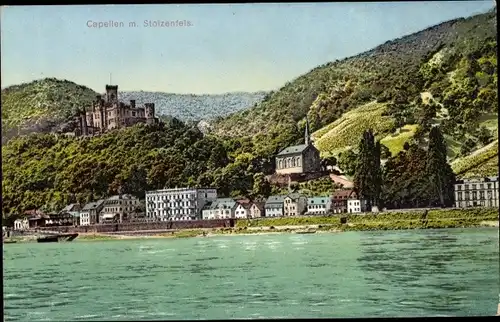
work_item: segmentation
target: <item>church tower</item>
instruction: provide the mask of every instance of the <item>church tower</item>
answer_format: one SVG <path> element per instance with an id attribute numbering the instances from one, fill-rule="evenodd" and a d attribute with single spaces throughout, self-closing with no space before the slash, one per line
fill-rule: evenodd
<path id="1" fill-rule="evenodd" d="M 306 119 L 305 136 L 304 134 L 305 140 L 305 145 L 309 146 L 311 143 L 309 129 L 309 124 L 307 116 L 306 115 Z"/>

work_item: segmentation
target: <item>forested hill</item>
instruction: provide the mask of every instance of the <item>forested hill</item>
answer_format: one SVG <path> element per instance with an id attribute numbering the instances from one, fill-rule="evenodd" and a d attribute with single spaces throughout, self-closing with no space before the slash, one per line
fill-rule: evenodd
<path id="1" fill-rule="evenodd" d="M 72 118 L 78 108 L 90 105 L 97 95 L 92 89 L 66 80 L 61 80 L 54 78 L 47 78 L 27 83 L 12 86 L 2 89 L 1 93 L 2 121 L 2 142 L 4 143 L 10 138 L 30 133 L 46 132 L 65 127 L 66 123 Z"/>
<path id="2" fill-rule="evenodd" d="M 497 100 L 496 9 L 488 13 L 449 21 L 401 38 L 387 42 L 371 50 L 352 57 L 320 66 L 286 84 L 281 89 L 266 96 L 265 100 L 255 108 L 238 112 L 214 124 L 214 132 L 221 137 L 246 138 L 246 144 L 263 155 L 273 154 L 288 145 L 301 141 L 306 114 L 315 133 L 316 144 L 323 154 L 336 154 L 352 145 L 369 126 L 375 126 L 377 138 L 389 140 L 399 135 L 397 128 L 407 126 L 404 130 L 406 137 L 392 140 L 397 142 L 394 152 L 402 148 L 405 139 L 410 139 L 423 114 L 433 122 L 443 122 L 446 128 L 445 133 L 456 153 L 460 153 L 461 145 L 469 138 L 477 143 L 474 147 L 469 140 L 467 150 L 473 149 L 480 144 L 474 130 L 485 121 L 489 132 L 496 130 Z M 424 132 L 429 129 L 423 126 Z"/>

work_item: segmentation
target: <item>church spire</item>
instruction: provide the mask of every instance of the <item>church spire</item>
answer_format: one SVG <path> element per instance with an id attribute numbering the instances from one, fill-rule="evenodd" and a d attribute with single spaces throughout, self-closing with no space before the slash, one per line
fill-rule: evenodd
<path id="1" fill-rule="evenodd" d="M 306 115 L 306 120 L 305 133 L 304 138 L 305 136 L 305 145 L 310 145 L 310 139 L 309 128 L 309 124 L 307 116 Z"/>

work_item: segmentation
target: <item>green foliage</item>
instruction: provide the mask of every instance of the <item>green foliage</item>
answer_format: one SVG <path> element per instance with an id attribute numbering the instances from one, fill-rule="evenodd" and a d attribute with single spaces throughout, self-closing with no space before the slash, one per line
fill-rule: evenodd
<path id="1" fill-rule="evenodd" d="M 387 147 L 391 154 L 395 155 L 399 152 L 404 149 L 405 143 L 409 142 L 411 138 L 413 138 L 418 129 L 418 125 L 406 125 L 399 129 L 396 133 L 390 134 L 383 138 L 381 142 L 383 146 Z M 386 155 L 385 148 L 383 148 L 384 150 L 383 158 L 386 158 L 390 155 Z"/>
<path id="2" fill-rule="evenodd" d="M 73 199 L 78 202 L 86 202 L 118 193 L 131 193 L 142 199 L 145 191 L 164 187 L 199 186 L 215 186 L 219 188 L 219 194 L 229 196 L 230 192 L 248 195 L 254 185 L 253 171 L 259 171 L 259 161 L 249 154 L 231 158 L 223 144 L 219 139 L 209 136 L 204 137 L 198 130 L 176 120 L 166 125 L 148 126 L 140 125 L 111 132 L 98 137 L 86 138 L 71 138 L 50 134 L 36 134 L 11 140 L 8 144 L 2 147 L 2 170 L 3 174 L 2 197 L 4 214 L 15 214 L 28 209 L 43 207 L 50 210 L 59 210 Z"/>
<path id="3" fill-rule="evenodd" d="M 342 169 L 343 172 L 349 176 L 353 176 L 355 172 L 356 166 L 356 161 L 358 157 L 356 152 L 351 149 L 349 149 L 339 154 L 337 160 L 338 158 L 338 165 L 340 169 Z"/>
<path id="4" fill-rule="evenodd" d="M 320 151 L 330 153 L 336 153 L 351 147 L 355 147 L 358 142 L 360 136 L 369 129 L 372 129 L 378 136 L 383 137 L 390 132 L 394 125 L 392 117 L 386 115 L 386 105 L 372 102 L 355 109 L 344 114 L 341 118 L 321 129 L 313 134 L 317 146 Z"/>
<path id="5" fill-rule="evenodd" d="M 477 135 L 476 135 L 480 143 L 484 146 L 492 142 L 493 138 L 490 131 L 485 127 L 483 126 L 479 128 Z"/>
<path id="6" fill-rule="evenodd" d="M 426 168 L 426 151 L 417 145 L 413 144 L 409 144 L 407 151 L 402 151 L 398 154 L 388 159 L 384 166 L 383 177 L 384 182 L 382 195 L 384 196 L 384 203 L 387 208 L 407 208 L 428 206 L 430 203 L 429 186 L 429 182 L 424 175 Z"/>
<path id="7" fill-rule="evenodd" d="M 332 181 L 330 177 L 325 177 L 300 183 L 298 187 L 300 192 L 308 197 L 323 196 L 330 196 L 335 189 L 334 183 Z"/>
<path id="8" fill-rule="evenodd" d="M 60 124 L 69 120 L 80 107 L 85 106 L 89 106 L 97 94 L 92 90 L 84 86 L 65 80 L 60 80 L 53 78 L 45 78 L 45 79 L 8 87 L 2 90 L 1 96 L 2 116 L 2 135 L 3 141 L 20 133 L 25 134 L 40 131 L 47 131 Z"/>
<path id="9" fill-rule="evenodd" d="M 380 163 L 381 151 L 381 147 L 380 142 L 375 142 L 373 131 L 369 130 L 364 133 L 359 145 L 359 153 L 357 157 L 354 178 L 354 189 L 360 197 L 368 202 L 368 209 L 371 210 L 371 206 L 380 206 L 380 198 L 382 182 L 382 176 Z"/>
<path id="10" fill-rule="evenodd" d="M 484 172 L 475 173 L 482 175 L 493 175 L 498 174 L 498 166 L 495 167 L 495 163 L 498 165 L 498 140 L 495 141 L 477 151 L 472 154 L 454 161 L 451 164 L 453 170 L 458 176 L 463 177 L 468 175 L 466 174 L 485 164 L 489 163 L 490 166 L 486 168 Z"/>
<path id="11" fill-rule="evenodd" d="M 454 201 L 454 189 L 455 177 L 450 165 L 447 162 L 447 149 L 445 140 L 439 128 L 440 127 L 433 127 L 430 132 L 429 137 L 429 143 L 427 151 L 426 166 L 426 170 L 425 175 L 428 181 L 430 190 L 431 202 L 433 205 L 437 204 L 440 206 L 452 206 Z"/>
<path id="12" fill-rule="evenodd" d="M 476 146 L 476 141 L 470 137 L 466 139 L 460 150 L 461 157 L 462 156 L 466 156 L 472 152 Z"/>

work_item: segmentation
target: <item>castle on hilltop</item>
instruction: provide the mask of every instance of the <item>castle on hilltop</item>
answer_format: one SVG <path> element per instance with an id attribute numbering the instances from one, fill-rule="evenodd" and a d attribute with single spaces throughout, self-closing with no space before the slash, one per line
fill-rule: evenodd
<path id="1" fill-rule="evenodd" d="M 104 99 L 101 95 L 97 95 L 96 100 L 93 101 L 92 105 L 88 110 L 84 107 L 83 111 L 77 116 L 78 129 L 74 133 L 78 136 L 98 135 L 111 130 L 131 126 L 138 123 L 154 124 L 160 122 L 155 115 L 155 103 L 145 103 L 143 107 L 136 107 L 136 100 L 130 100 L 130 104 L 126 104 L 118 100 L 118 85 L 106 85 L 106 92 Z"/>

